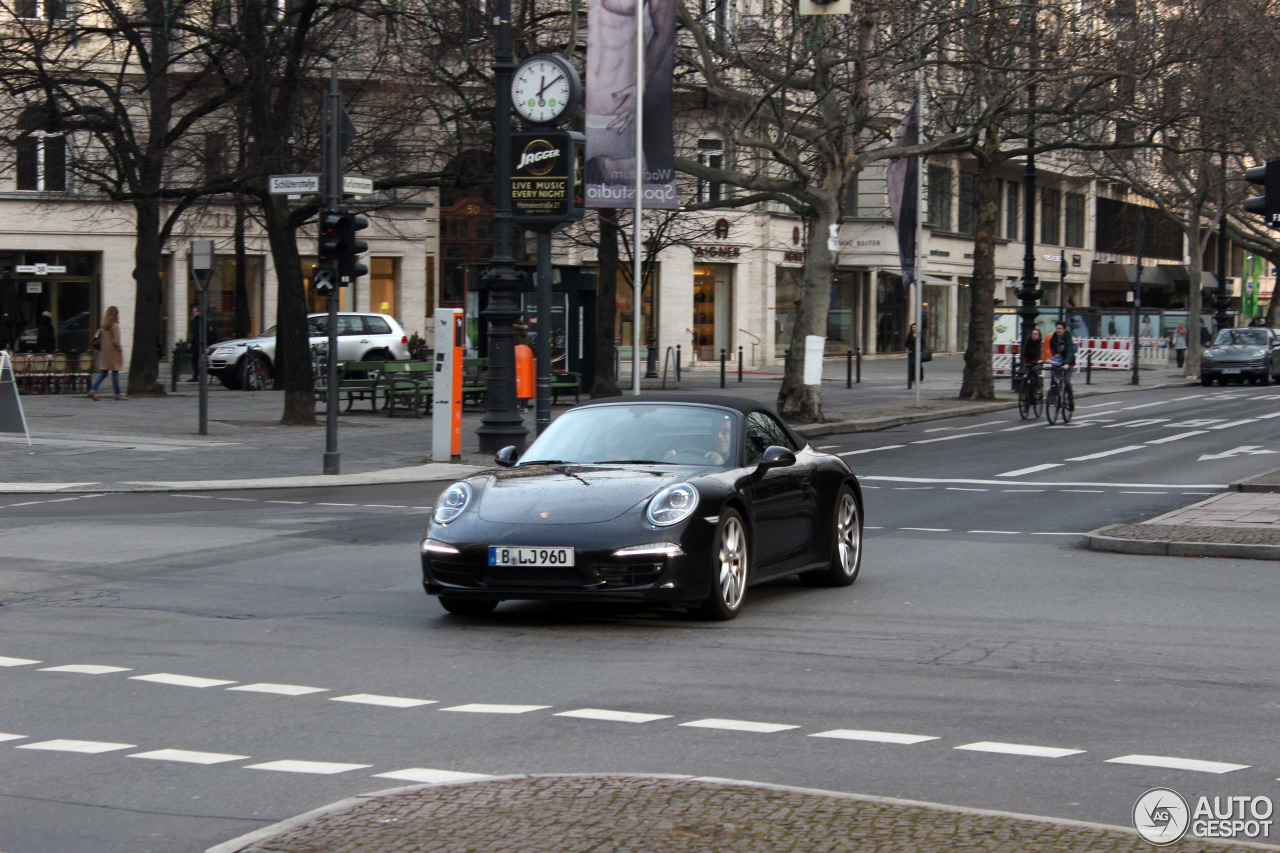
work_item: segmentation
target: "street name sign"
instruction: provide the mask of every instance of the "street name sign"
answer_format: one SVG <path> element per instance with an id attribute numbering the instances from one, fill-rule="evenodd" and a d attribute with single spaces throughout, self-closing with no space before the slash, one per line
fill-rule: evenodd
<path id="1" fill-rule="evenodd" d="M 320 177 L 317 173 L 308 175 L 275 175 L 269 176 L 269 194 L 292 194 L 315 193 L 320 192 Z"/>

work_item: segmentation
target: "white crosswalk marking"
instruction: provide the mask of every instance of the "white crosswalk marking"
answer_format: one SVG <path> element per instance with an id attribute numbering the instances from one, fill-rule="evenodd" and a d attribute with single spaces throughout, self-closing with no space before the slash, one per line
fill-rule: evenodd
<path id="1" fill-rule="evenodd" d="M 113 666 L 97 665 L 65 665 L 59 666 L 42 668 L 40 671 L 45 672 L 55 672 L 96 675 L 113 673 L 118 672 L 130 671 L 130 668 Z"/>
<path id="2" fill-rule="evenodd" d="M 813 737 L 852 740 L 885 743 L 910 745 L 940 739 L 935 736 L 927 736 L 899 733 L 864 730 L 837 729 L 809 735 Z"/>
<path id="3" fill-rule="evenodd" d="M 525 705 L 472 703 L 440 709 L 446 711 L 470 713 L 509 714 L 521 714 L 552 707 L 547 705 Z"/>
<path id="4" fill-rule="evenodd" d="M 270 683 L 256 683 L 226 688 L 230 691 L 238 691 L 263 693 L 292 696 L 296 696 L 320 692 L 326 692 L 328 688 L 320 688 L 297 685 Z"/>
<path id="5" fill-rule="evenodd" d="M 402 708 L 416 707 L 421 705 L 436 704 L 436 700 L 427 700 L 371 694 L 354 694 L 340 697 L 330 697 L 330 701 L 336 701 L 387 707 Z"/>
<path id="6" fill-rule="evenodd" d="M 1223 774 L 1238 770 L 1247 769 L 1250 765 L 1244 765 L 1220 762 L 1151 755 L 1132 754 L 1106 760 L 1110 763 L 1155 767 L 1169 769 L 1178 769 L 1218 774 Z"/>
<path id="7" fill-rule="evenodd" d="M 774 733 L 799 728 L 795 725 L 775 724 L 737 720 L 709 718 L 680 724 L 680 726 L 757 733 Z"/>
<path id="8" fill-rule="evenodd" d="M 236 681 L 197 677 L 168 673 L 156 673 L 130 677 L 130 679 L 171 685 L 198 688 L 204 688 L 234 684 Z"/>
<path id="9" fill-rule="evenodd" d="M 90 741 L 65 739 L 56 739 L 34 743 L 17 745 L 16 749 L 23 749 L 55 751 L 95 754 L 125 749 L 136 748 L 135 744 Z"/>
<path id="10" fill-rule="evenodd" d="M 0 656 L 0 667 L 11 667 L 37 664 L 42 661 L 28 659 Z"/>
<path id="11" fill-rule="evenodd" d="M 331 775 L 369 767 L 373 765 L 297 760 L 281 760 L 259 764 L 248 765 L 246 769 L 268 770 L 272 771 L 326 775 Z"/>
<path id="12" fill-rule="evenodd" d="M 1054 758 L 1080 754 L 1085 750 L 998 742 L 982 741 L 958 746 L 954 749 L 1034 757 Z"/>
<path id="13" fill-rule="evenodd" d="M 378 774 L 374 774 L 374 778 L 384 778 L 428 784 L 441 784 L 493 778 L 488 774 L 471 773 L 425 768 L 407 768 L 401 770 Z"/>
<path id="14" fill-rule="evenodd" d="M 574 718 L 633 723 L 640 723 L 653 721 L 661 719 L 669 719 L 671 715 L 625 712 L 586 708 L 558 713 L 553 716 L 558 716 Z"/>
<path id="15" fill-rule="evenodd" d="M 219 753 L 193 751 L 177 749 L 162 749 L 132 754 L 128 757 L 205 765 L 210 765 L 246 759 L 250 756 Z"/>

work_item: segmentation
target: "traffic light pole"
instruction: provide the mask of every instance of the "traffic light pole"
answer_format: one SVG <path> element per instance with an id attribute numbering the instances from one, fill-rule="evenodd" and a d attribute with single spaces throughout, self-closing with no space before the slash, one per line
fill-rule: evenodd
<path id="1" fill-rule="evenodd" d="M 322 185 L 324 191 L 322 221 L 327 211 L 336 211 L 341 202 L 342 177 L 340 139 L 341 100 L 338 77 L 338 59 L 336 54 L 330 54 L 331 70 L 329 91 L 325 94 L 326 114 L 323 142 Z M 330 287 L 327 295 L 328 333 L 326 364 L 327 368 L 326 417 L 326 445 L 323 460 L 323 474 L 340 474 L 340 454 L 338 448 L 338 401 L 337 316 L 339 289 L 338 270 L 332 269 Z"/>
<path id="2" fill-rule="evenodd" d="M 1035 197 L 1037 173 L 1035 162 L 1035 128 L 1037 103 L 1037 88 L 1033 77 L 1027 88 L 1028 106 L 1027 153 L 1024 174 L 1024 262 L 1022 283 L 1017 295 L 1021 303 L 1018 312 L 1021 320 L 1020 342 L 1028 339 L 1038 316 L 1037 302 L 1041 294 L 1035 272 Z M 1032 75 L 1037 73 L 1038 53 L 1036 16 L 1039 4 L 1032 2 L 1030 14 L 1029 67 Z"/>

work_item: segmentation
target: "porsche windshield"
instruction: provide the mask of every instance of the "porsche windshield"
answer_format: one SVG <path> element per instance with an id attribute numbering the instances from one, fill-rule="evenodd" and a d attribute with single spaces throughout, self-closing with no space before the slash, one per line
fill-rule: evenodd
<path id="1" fill-rule="evenodd" d="M 738 442 L 736 422 L 728 410 L 693 405 L 636 403 L 592 406 L 571 410 L 553 421 L 522 457 L 520 464 L 531 464 L 544 461 L 579 464 L 631 463 L 636 464 L 684 464 L 722 467 L 732 464 Z"/>
<path id="2" fill-rule="evenodd" d="M 1248 345 L 1253 346 L 1267 346 L 1269 336 L 1268 332 L 1262 329 L 1224 329 L 1219 332 L 1214 342 L 1214 346 Z"/>

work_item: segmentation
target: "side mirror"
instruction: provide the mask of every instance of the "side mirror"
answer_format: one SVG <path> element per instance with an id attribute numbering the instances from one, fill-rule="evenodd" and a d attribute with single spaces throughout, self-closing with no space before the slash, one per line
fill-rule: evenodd
<path id="1" fill-rule="evenodd" d="M 516 466 L 519 456 L 519 452 L 516 446 L 507 446 L 498 451 L 495 456 L 495 462 L 499 467 L 508 468 Z"/>
<path id="2" fill-rule="evenodd" d="M 796 464 L 796 455 L 790 450 L 781 446 L 773 445 L 766 449 L 758 466 L 759 470 L 766 470 L 781 467 L 788 467 Z"/>

